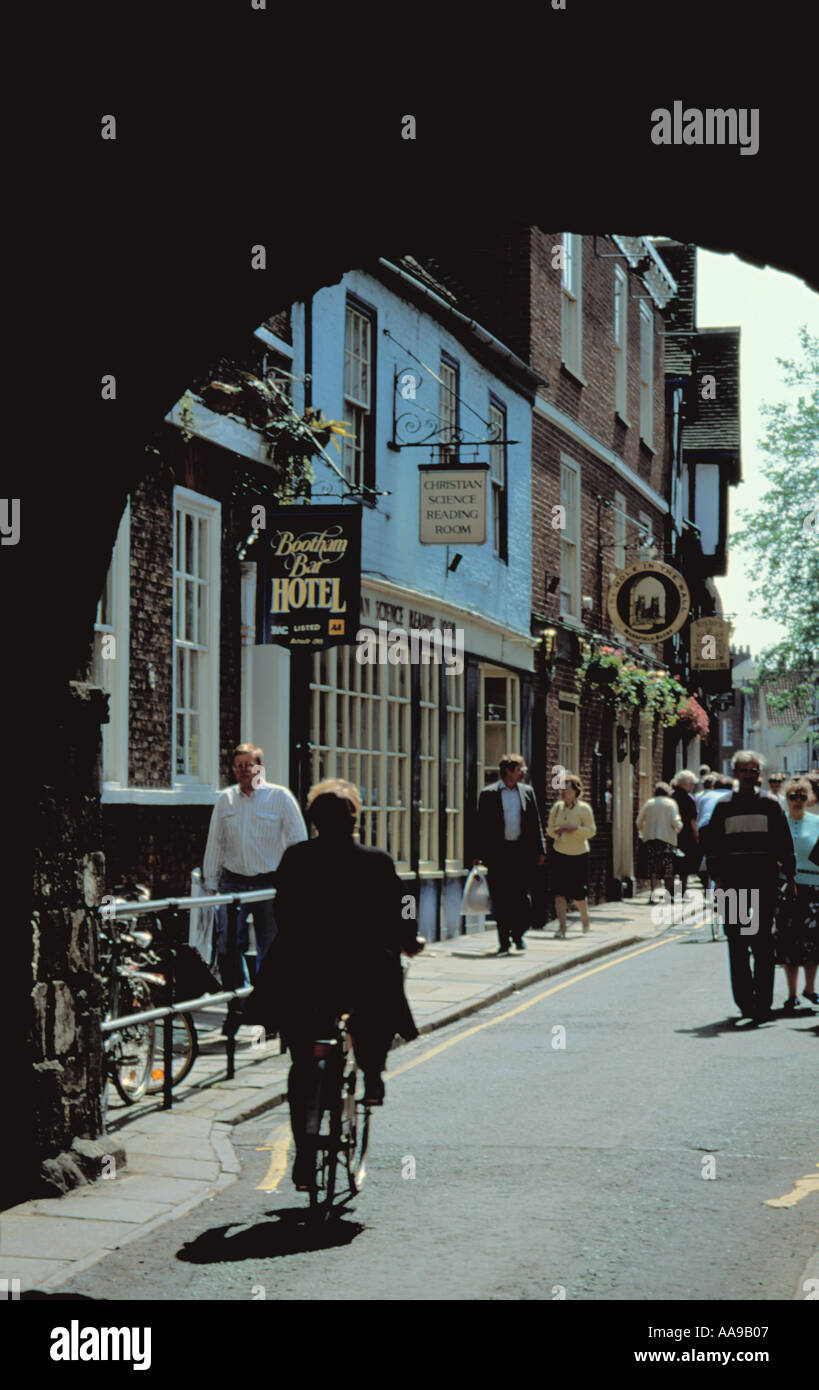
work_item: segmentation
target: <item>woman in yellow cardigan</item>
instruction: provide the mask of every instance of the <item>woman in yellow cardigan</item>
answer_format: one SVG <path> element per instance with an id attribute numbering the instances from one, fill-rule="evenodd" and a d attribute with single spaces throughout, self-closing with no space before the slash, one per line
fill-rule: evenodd
<path id="1" fill-rule="evenodd" d="M 572 899 L 579 909 L 584 933 L 591 930 L 587 904 L 589 848 L 588 842 L 596 833 L 596 825 L 591 807 L 581 800 L 583 789 L 579 776 L 567 773 L 562 791 L 562 800 L 556 802 L 550 811 L 547 833 L 555 842 L 550 858 L 550 885 L 554 894 L 559 926 L 554 938 L 565 939 L 567 899 Z"/>

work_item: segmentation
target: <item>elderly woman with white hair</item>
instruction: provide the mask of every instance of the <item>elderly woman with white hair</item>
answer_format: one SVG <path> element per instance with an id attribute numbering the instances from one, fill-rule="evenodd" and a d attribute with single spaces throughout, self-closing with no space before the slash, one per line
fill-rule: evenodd
<path id="1" fill-rule="evenodd" d="M 682 883 L 682 894 L 686 894 L 688 875 L 695 872 L 700 862 L 699 837 L 697 822 L 697 807 L 692 794 L 697 782 L 697 776 L 692 770 L 682 770 L 676 774 L 672 782 L 672 798 L 677 804 L 679 815 L 682 821 L 682 828 L 679 833 L 677 847 L 686 857 L 678 860 L 678 869 Z"/>

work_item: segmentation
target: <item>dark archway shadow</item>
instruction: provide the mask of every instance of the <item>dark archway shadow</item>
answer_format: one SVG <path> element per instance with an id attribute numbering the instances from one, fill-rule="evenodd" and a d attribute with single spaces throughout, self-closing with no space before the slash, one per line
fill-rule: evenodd
<path id="1" fill-rule="evenodd" d="M 330 1249 L 350 1244 L 365 1228 L 362 1223 L 344 1219 L 347 1215 L 343 1205 L 338 1205 L 327 1221 L 318 1221 L 305 1207 L 280 1209 L 268 1214 L 272 1219 L 255 1220 L 248 1228 L 242 1223 L 216 1227 L 202 1233 L 178 1251 L 176 1258 L 183 1262 L 205 1265 L 249 1259 L 272 1258 Z"/>

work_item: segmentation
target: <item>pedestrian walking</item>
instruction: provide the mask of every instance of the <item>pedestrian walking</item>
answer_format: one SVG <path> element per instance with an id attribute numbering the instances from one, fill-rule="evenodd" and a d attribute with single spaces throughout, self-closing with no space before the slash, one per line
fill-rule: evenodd
<path id="1" fill-rule="evenodd" d="M 736 910 L 724 911 L 732 992 L 740 1014 L 758 1024 L 770 1018 L 774 979 L 774 953 L 772 929 L 778 898 L 778 882 L 780 869 L 786 880 L 786 893 L 795 897 L 795 860 L 793 843 L 785 814 L 775 800 L 759 792 L 762 759 L 753 750 L 740 750 L 733 756 L 732 767 L 740 786 L 731 796 L 717 803 L 704 833 L 708 870 L 717 890 L 736 890 Z"/>
<path id="2" fill-rule="evenodd" d="M 777 961 L 784 966 L 788 987 L 788 998 L 784 1004 L 785 1013 L 792 1013 L 798 1005 L 798 975 L 800 966 L 804 969 L 805 983 L 803 997 L 815 1005 L 819 1003 L 815 987 L 816 974 L 819 963 L 819 818 L 806 815 L 811 789 L 807 778 L 793 778 L 786 784 L 784 793 L 796 864 L 796 895 L 782 904 L 776 920 Z"/>
<path id="3" fill-rule="evenodd" d="M 730 796 L 734 789 L 734 778 L 714 774 L 711 779 L 706 777 L 705 782 L 712 781 L 712 785 L 704 789 L 695 799 L 697 810 L 697 826 L 701 856 L 698 868 L 698 872 L 707 892 L 711 883 L 703 850 L 703 829 L 709 824 L 715 805 Z"/>
<path id="4" fill-rule="evenodd" d="M 683 824 L 676 801 L 672 798 L 670 784 L 660 781 L 655 787 L 653 797 L 645 802 L 638 815 L 636 823 L 638 833 L 645 846 L 648 876 L 650 880 L 649 904 L 652 900 L 657 882 L 663 881 L 669 900 L 673 899 L 675 871 L 675 851 L 677 847 L 678 836 Z"/>
<path id="5" fill-rule="evenodd" d="M 477 856 L 472 864 L 485 863 L 499 940 L 497 956 L 506 956 L 512 950 L 521 952 L 526 949 L 523 938 L 530 922 L 530 898 L 536 866 L 545 864 L 545 848 L 541 823 L 534 792 L 522 779 L 527 771 L 523 757 L 519 754 L 505 753 L 499 764 L 500 780 L 485 787 L 479 795 L 476 837 Z"/>
<path id="6" fill-rule="evenodd" d="M 273 887 L 281 858 L 288 846 L 307 839 L 307 829 L 296 799 L 288 788 L 265 781 L 263 750 L 245 742 L 234 749 L 231 761 L 237 782 L 220 793 L 212 813 L 203 865 L 203 882 L 207 892 L 242 892 Z M 244 983 L 249 983 L 244 957 L 248 944 L 247 916 L 252 913 L 257 946 L 256 971 L 276 935 L 276 915 L 272 900 L 239 907 L 237 937 L 240 978 Z M 222 978 L 228 988 L 234 987 L 234 975 L 228 960 L 227 925 L 227 906 L 218 909 L 215 945 Z"/>
<path id="7" fill-rule="evenodd" d="M 677 871 L 680 875 L 682 894 L 685 895 L 689 875 L 696 871 L 701 857 L 698 843 L 699 837 L 697 826 L 697 808 L 692 794 L 697 782 L 697 776 L 690 770 L 682 770 L 672 780 L 672 798 L 676 801 L 683 824 L 678 839 L 678 847 L 684 857 L 677 859 Z"/>
<path id="8" fill-rule="evenodd" d="M 768 778 L 768 794 L 779 803 L 783 810 L 787 812 L 787 804 L 783 792 L 783 787 L 786 780 L 784 773 L 777 772 L 772 774 Z"/>
<path id="9" fill-rule="evenodd" d="M 572 899 L 580 912 L 583 934 L 591 930 L 587 902 L 588 887 L 589 841 L 596 833 L 596 825 L 591 806 L 582 800 L 583 785 L 579 776 L 567 772 L 559 801 L 551 807 L 546 835 L 554 840 L 554 848 L 550 856 L 550 886 L 554 894 L 559 926 L 554 938 L 564 939 L 566 935 L 566 921 L 567 901 Z"/>
<path id="10" fill-rule="evenodd" d="M 404 991 L 400 954 L 416 955 L 425 944 L 416 934 L 414 918 L 403 915 L 403 886 L 390 855 L 384 850 L 363 846 L 353 837 L 362 804 L 357 787 L 340 779 L 328 779 L 310 788 L 306 811 L 318 837 L 290 846 L 283 855 L 277 875 L 277 937 L 261 966 L 252 994 L 246 999 L 241 1022 L 262 1025 L 268 1035 L 280 1034 L 291 1055 L 288 1094 L 295 1147 L 294 1184 L 302 1190 L 309 1181 L 312 1157 L 305 1133 L 313 1044 L 318 1037 L 333 1036 L 339 1015 L 346 1014 L 358 1065 L 364 1073 L 364 1100 L 370 1104 L 382 1105 L 385 1095 L 382 1074 L 395 1033 L 410 1041 L 419 1036 Z"/>

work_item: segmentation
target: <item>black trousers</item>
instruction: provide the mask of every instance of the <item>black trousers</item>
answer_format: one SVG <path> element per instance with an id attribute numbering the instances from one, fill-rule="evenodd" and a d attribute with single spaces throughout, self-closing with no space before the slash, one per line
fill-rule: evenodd
<path id="1" fill-rule="evenodd" d="M 487 866 L 489 891 L 491 896 L 501 949 L 508 949 L 511 940 L 520 945 L 530 922 L 531 908 L 529 895 L 532 885 L 534 867 L 531 854 L 521 841 L 505 841 L 496 850 Z"/>
<path id="2" fill-rule="evenodd" d="M 331 1020 L 326 1028 L 313 1029 L 309 1035 L 290 1036 L 286 1040 L 291 1057 L 291 1065 L 288 1078 L 288 1097 L 293 1135 L 297 1154 L 303 1147 L 305 1140 L 306 1109 L 310 1101 L 313 1076 L 313 1042 L 320 1037 L 332 1038 L 335 1034 L 335 1023 Z M 380 1077 L 385 1067 L 387 1054 L 395 1032 L 391 1029 L 387 1037 L 384 1029 L 361 1025 L 356 1029 L 351 1019 L 350 1030 L 352 1035 L 357 1066 L 366 1076 Z"/>
<path id="3" fill-rule="evenodd" d="M 758 890 L 746 890 L 748 902 L 752 893 L 758 892 L 758 906 L 752 911 L 750 923 L 726 922 L 724 928 L 728 943 L 729 963 L 732 992 L 736 1004 L 745 1017 L 754 1017 L 769 1013 L 772 1001 L 775 969 L 774 943 L 772 933 L 777 900 L 777 889 L 763 888 Z M 742 903 L 742 890 L 737 890 L 738 898 Z"/>

